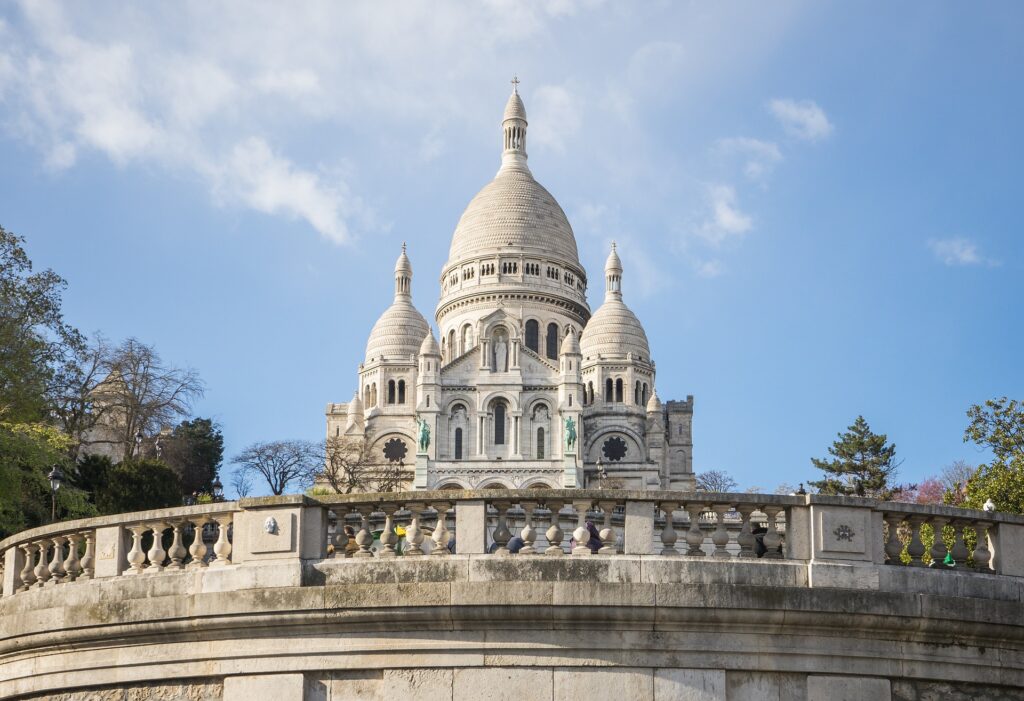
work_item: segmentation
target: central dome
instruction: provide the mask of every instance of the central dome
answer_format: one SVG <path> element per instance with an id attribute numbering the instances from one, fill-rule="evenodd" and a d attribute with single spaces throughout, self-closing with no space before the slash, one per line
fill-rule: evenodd
<path id="1" fill-rule="evenodd" d="M 464 212 L 454 232 L 449 253 L 449 263 L 490 253 L 519 251 L 552 257 L 579 268 L 580 266 L 576 241 L 571 227 L 562 209 L 552 195 L 534 179 L 528 170 L 516 168 L 503 170 L 473 198 Z"/>

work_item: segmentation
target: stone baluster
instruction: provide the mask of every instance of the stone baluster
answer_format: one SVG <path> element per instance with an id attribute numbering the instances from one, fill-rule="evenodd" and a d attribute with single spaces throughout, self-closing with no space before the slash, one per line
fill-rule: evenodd
<path id="1" fill-rule="evenodd" d="M 577 514 L 577 527 L 573 532 L 573 536 L 575 540 L 575 545 L 572 551 L 572 555 L 577 556 L 589 556 L 593 554 L 592 550 L 588 545 L 591 535 L 586 523 L 587 517 L 587 513 L 593 502 L 587 501 L 579 500 L 572 502 Z"/>
<path id="2" fill-rule="evenodd" d="M 35 582 L 35 587 L 42 587 L 52 577 L 47 564 L 48 556 L 48 551 L 52 544 L 49 540 L 40 540 L 35 542 L 38 552 L 38 561 L 34 568 Z"/>
<path id="3" fill-rule="evenodd" d="M 536 502 L 523 501 L 519 504 L 524 511 L 524 525 L 520 533 L 524 545 L 519 549 L 518 554 L 523 555 L 528 555 L 537 554 L 534 545 L 536 538 L 536 530 L 533 525 L 533 514 L 538 505 Z"/>
<path id="4" fill-rule="evenodd" d="M 397 551 L 396 547 L 398 539 L 394 526 L 394 515 L 397 510 L 397 505 L 393 504 L 382 504 L 379 509 L 385 514 L 385 521 L 380 538 L 380 542 L 382 547 L 378 555 L 380 558 L 393 558 L 397 556 Z"/>
<path id="5" fill-rule="evenodd" d="M 189 554 L 192 558 L 187 568 L 194 569 L 208 566 L 206 559 L 208 550 L 203 537 L 206 524 L 210 522 L 206 516 L 197 516 L 190 519 L 194 530 L 194 534 L 192 542 L 189 547 Z"/>
<path id="6" fill-rule="evenodd" d="M 218 537 L 213 549 L 216 559 L 209 565 L 218 567 L 230 564 L 230 557 L 232 550 L 232 546 L 229 539 L 228 534 L 229 529 L 233 521 L 233 513 L 215 515 L 213 518 L 218 524 Z"/>
<path id="7" fill-rule="evenodd" d="M 64 580 L 66 573 L 63 564 L 64 557 L 63 552 L 63 546 L 66 539 L 62 536 L 55 536 L 51 538 L 53 546 L 53 553 L 48 568 L 50 575 L 48 584 L 55 585 L 60 583 Z"/>
<path id="8" fill-rule="evenodd" d="M 182 530 L 184 525 L 182 521 L 176 521 L 171 523 L 172 533 L 172 542 L 167 554 L 171 561 L 166 568 L 169 570 L 182 570 L 184 567 L 184 560 L 188 553 L 183 544 Z"/>
<path id="9" fill-rule="evenodd" d="M 688 503 L 685 508 L 689 516 L 689 528 L 685 537 L 687 543 L 688 549 L 686 553 L 687 557 L 703 557 L 707 554 L 701 549 L 704 541 L 704 536 L 700 526 L 700 514 L 710 507 L 707 505 L 696 503 Z"/>
<path id="10" fill-rule="evenodd" d="M 497 546 L 493 553 L 494 555 L 505 556 L 511 554 L 506 545 L 512 536 L 507 524 L 507 512 L 510 507 L 510 502 L 492 502 L 491 506 L 497 511 L 496 524 L 492 534 L 492 540 Z"/>
<path id="11" fill-rule="evenodd" d="M 964 537 L 964 531 L 965 523 L 956 519 L 953 523 L 954 535 L 954 543 L 950 553 L 954 561 L 954 567 L 961 567 L 965 565 L 968 559 L 969 553 Z"/>
<path id="12" fill-rule="evenodd" d="M 405 507 L 410 513 L 410 523 L 406 531 L 406 547 L 403 551 L 406 556 L 421 556 L 424 554 L 422 548 L 422 543 L 424 539 L 424 535 L 420 527 L 421 512 L 423 507 L 419 504 L 414 503 L 405 505 Z"/>
<path id="13" fill-rule="evenodd" d="M 777 520 L 778 514 L 784 510 L 784 507 L 773 505 L 765 505 L 762 510 L 764 511 L 767 517 L 767 531 L 763 540 L 766 550 L 764 558 L 773 559 L 782 559 L 783 555 L 780 550 L 782 539 L 781 533 L 779 533 Z"/>
<path id="14" fill-rule="evenodd" d="M 66 581 L 71 582 L 79 578 L 82 571 L 82 567 L 78 552 L 79 543 L 83 540 L 81 534 L 72 533 L 67 536 L 68 546 L 68 554 L 63 564 L 63 567 L 66 573 Z"/>
<path id="15" fill-rule="evenodd" d="M 899 537 L 899 529 L 904 519 L 904 515 L 896 512 L 887 512 L 883 514 L 883 519 L 887 526 L 888 534 L 885 544 L 886 564 L 893 565 L 903 565 L 901 557 L 903 549 L 903 544 Z"/>
<path id="16" fill-rule="evenodd" d="M 660 535 L 662 546 L 661 555 L 666 556 L 675 556 L 679 554 L 675 547 L 678 537 L 674 527 L 674 511 L 678 508 L 679 504 L 675 502 L 659 502 L 659 509 L 664 513 L 665 523 Z"/>
<path id="17" fill-rule="evenodd" d="M 550 525 L 546 532 L 546 537 L 549 543 L 544 554 L 550 556 L 561 556 L 565 554 L 561 544 L 564 534 L 559 522 L 562 503 L 549 501 L 546 505 L 550 510 Z"/>
<path id="18" fill-rule="evenodd" d="M 602 546 L 598 552 L 599 555 L 612 555 L 617 554 L 617 535 L 612 526 L 612 518 L 616 504 L 614 501 L 606 501 L 598 503 L 603 515 L 603 526 L 599 533 L 602 544 Z"/>
<path id="19" fill-rule="evenodd" d="M 370 517 L 373 512 L 373 507 L 368 505 L 362 505 L 357 510 L 361 519 L 361 525 L 360 530 L 357 534 L 355 539 L 360 549 L 352 555 L 355 558 L 372 558 L 374 555 L 372 550 L 373 538 L 370 529 Z"/>
<path id="20" fill-rule="evenodd" d="M 95 551 L 95 531 L 87 531 L 84 533 L 85 547 L 85 551 L 81 561 L 82 571 L 79 578 L 86 579 L 93 579 L 95 575 L 95 564 L 96 560 Z"/>
<path id="21" fill-rule="evenodd" d="M 148 574 L 156 574 L 162 572 L 164 568 L 164 562 L 167 556 L 162 544 L 163 534 L 166 524 L 159 522 L 148 524 L 152 537 L 151 547 L 147 553 L 149 564 L 144 571 Z"/>
<path id="22" fill-rule="evenodd" d="M 448 548 L 450 537 L 450 533 L 446 526 L 447 513 L 451 506 L 448 502 L 434 502 L 430 505 L 437 511 L 437 518 L 432 538 L 434 546 L 430 554 L 434 556 L 447 556 L 451 554 Z"/>
<path id="23" fill-rule="evenodd" d="M 335 519 L 336 521 L 335 532 L 333 540 L 334 551 L 333 552 L 333 558 L 339 558 L 343 559 L 349 557 L 348 549 L 349 537 L 346 531 L 347 526 L 345 522 L 347 514 L 342 507 L 337 507 Z"/>
<path id="24" fill-rule="evenodd" d="M 126 575 L 137 575 L 142 573 L 146 559 L 146 555 L 142 548 L 142 542 L 143 534 L 149 529 L 140 523 L 129 527 L 132 533 L 132 546 L 127 555 L 127 560 L 130 566 L 124 573 Z"/>
<path id="25" fill-rule="evenodd" d="M 971 525 L 977 537 L 977 542 L 973 553 L 974 569 L 980 572 L 991 572 L 990 562 L 991 560 L 991 553 L 988 547 L 988 538 L 987 534 L 988 528 L 993 524 L 983 521 L 978 521 Z"/>
<path id="26" fill-rule="evenodd" d="M 737 511 L 740 513 L 742 521 L 740 531 L 737 537 L 737 542 L 740 548 L 738 555 L 739 558 L 744 559 L 756 558 L 755 546 L 756 540 L 752 532 L 751 521 L 751 516 L 755 509 L 752 505 L 744 505 L 737 505 Z"/>
<path id="27" fill-rule="evenodd" d="M 19 546 L 23 552 L 24 562 L 22 569 L 19 574 L 21 582 L 21 591 L 25 591 L 29 590 L 36 580 L 36 576 L 34 572 L 34 563 L 37 551 L 37 547 L 35 543 L 24 543 Z"/>
<path id="28" fill-rule="evenodd" d="M 920 536 L 921 527 L 928 518 L 925 516 L 914 514 L 907 519 L 911 529 L 911 539 L 907 546 L 907 552 L 910 557 L 910 565 L 914 567 L 924 567 L 923 556 L 926 550 Z"/>
<path id="29" fill-rule="evenodd" d="M 712 557 L 722 559 L 732 558 L 727 549 L 730 537 L 726 528 L 726 514 L 733 509 L 731 505 L 717 504 L 713 506 L 713 510 L 716 515 L 716 527 L 711 538 L 715 546 Z"/>
<path id="30" fill-rule="evenodd" d="M 932 561 L 930 566 L 933 568 L 946 568 L 945 561 L 948 551 L 943 538 L 943 529 L 950 519 L 939 516 L 933 516 L 927 521 L 933 530 L 933 543 L 929 551 Z"/>

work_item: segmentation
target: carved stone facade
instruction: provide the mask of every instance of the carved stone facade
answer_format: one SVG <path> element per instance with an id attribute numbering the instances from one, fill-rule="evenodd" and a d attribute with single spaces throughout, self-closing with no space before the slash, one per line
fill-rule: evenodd
<path id="1" fill-rule="evenodd" d="M 395 298 L 372 329 L 353 401 L 327 405 L 327 438 L 358 446 L 366 461 L 403 468 L 415 488 L 558 487 L 611 486 L 632 489 L 692 489 L 692 400 L 660 402 L 655 391 L 655 366 L 642 324 L 622 300 L 623 267 L 614 245 L 605 266 L 605 302 L 592 314 L 587 299 L 587 274 L 580 262 L 574 233 L 558 202 L 534 178 L 527 164 L 525 106 L 515 90 L 508 100 L 502 124 L 504 150 L 498 175 L 473 198 L 457 225 L 441 276 L 441 296 L 434 315 L 441 342 L 411 301 L 412 267 L 404 247 L 395 267 Z M 430 445 L 420 450 L 418 421 L 426 422 Z"/>

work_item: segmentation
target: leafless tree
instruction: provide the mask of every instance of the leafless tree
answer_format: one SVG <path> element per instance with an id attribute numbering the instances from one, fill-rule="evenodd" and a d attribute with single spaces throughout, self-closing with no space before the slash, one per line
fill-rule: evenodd
<path id="1" fill-rule="evenodd" d="M 51 393 L 53 417 L 73 440 L 69 449 L 73 458 L 77 457 L 78 449 L 86 439 L 91 429 L 101 420 L 110 406 L 93 402 L 93 392 L 109 372 L 110 344 L 98 334 L 90 344 L 83 343 L 76 347 L 73 361 L 66 364 L 63 372 L 55 375 Z"/>
<path id="2" fill-rule="evenodd" d="M 313 477 L 321 468 L 321 451 L 317 444 L 303 440 L 286 440 L 280 441 L 254 443 L 233 458 L 232 462 L 238 466 L 236 473 L 244 473 L 251 478 L 262 477 L 266 482 L 274 495 L 282 495 L 290 486 L 304 488 L 312 483 Z"/>
<path id="3" fill-rule="evenodd" d="M 738 484 L 734 478 L 724 471 L 718 470 L 710 470 L 696 474 L 696 485 L 698 491 L 715 492 L 728 492 L 733 491 L 737 488 Z"/>
<path id="4" fill-rule="evenodd" d="M 966 487 L 966 483 L 974 473 L 976 468 L 964 460 L 956 460 L 942 469 L 940 479 L 944 487 L 948 490 L 955 491 L 958 484 L 961 490 Z"/>
<path id="5" fill-rule="evenodd" d="M 56 411 L 66 430 L 79 442 L 109 445 L 112 453 L 126 459 L 132 455 L 138 435 L 149 436 L 189 415 L 192 402 L 203 395 L 204 385 L 195 370 L 178 368 L 165 363 L 153 347 L 131 337 L 114 348 L 100 338 L 80 354 L 77 371 L 70 375 L 63 388 L 63 396 Z M 92 431 L 101 426 L 103 431 Z"/>
<path id="6" fill-rule="evenodd" d="M 409 480 L 409 473 L 401 462 L 378 461 L 371 451 L 373 440 L 372 436 L 342 437 L 328 439 L 323 445 L 323 469 L 318 476 L 335 492 L 346 494 L 357 492 L 383 492 L 398 491 L 406 487 Z"/>
<path id="7" fill-rule="evenodd" d="M 242 469 L 236 469 L 231 473 L 230 480 L 230 484 L 234 490 L 238 498 L 245 498 L 251 494 L 253 485 L 253 476 L 251 471 L 246 471 Z"/>

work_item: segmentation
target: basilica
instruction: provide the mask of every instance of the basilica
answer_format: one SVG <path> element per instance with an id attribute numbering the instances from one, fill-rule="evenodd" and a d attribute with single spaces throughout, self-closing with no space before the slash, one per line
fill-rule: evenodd
<path id="1" fill-rule="evenodd" d="M 692 452 L 692 400 L 661 402 L 655 389 L 655 365 L 643 326 L 623 300 L 624 269 L 613 242 L 604 267 L 604 302 L 592 313 L 587 300 L 588 277 L 579 260 L 576 240 L 566 215 L 552 195 L 536 181 L 527 163 L 527 115 L 515 85 L 502 117 L 502 163 L 495 177 L 470 201 L 452 235 L 448 260 L 440 274 L 440 298 L 434 314 L 439 337 L 414 305 L 411 293 L 412 266 L 404 244 L 395 266 L 394 300 L 371 329 L 363 362 L 358 369 L 358 389 L 350 402 L 327 405 L 327 442 L 346 447 L 360 461 L 397 471 L 413 489 L 553 488 L 693 489 Z"/>

